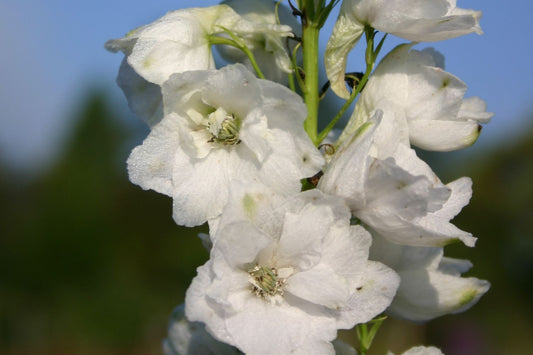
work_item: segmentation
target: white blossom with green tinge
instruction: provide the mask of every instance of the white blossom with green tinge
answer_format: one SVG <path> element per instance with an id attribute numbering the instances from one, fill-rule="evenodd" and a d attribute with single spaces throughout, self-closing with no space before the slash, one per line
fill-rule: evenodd
<path id="1" fill-rule="evenodd" d="M 380 0 L 343 0 L 339 15 L 326 48 L 325 57 L 325 69 L 333 91 L 342 98 L 348 98 L 349 94 L 346 88 L 344 80 L 348 55 L 358 42 L 365 30 L 365 26 L 409 40 L 419 42 L 431 42 L 444 40 L 475 32 L 475 33 L 482 34 L 479 22 L 481 15 L 480 11 L 462 9 L 456 7 L 456 0 L 398 0 L 394 1 Z"/>
<path id="2" fill-rule="evenodd" d="M 443 248 L 401 246 L 387 241 L 379 235 L 375 233 L 370 253 L 370 258 L 383 263 L 395 270 L 400 276 L 401 280 L 399 289 L 392 303 L 386 311 L 390 316 L 417 322 L 427 321 L 446 314 L 459 313 L 465 311 L 474 305 L 488 290 L 490 286 L 489 282 L 472 277 L 465 278 L 460 275 L 468 270 L 473 266 L 469 261 L 443 257 Z"/>
<path id="3" fill-rule="evenodd" d="M 410 143 L 424 149 L 438 151 L 447 151 L 459 149 L 472 145 L 477 139 L 481 130 L 480 123 L 487 123 L 493 114 L 486 111 L 486 105 L 484 101 L 476 97 L 464 99 L 467 87 L 465 83 L 453 75 L 444 71 L 444 57 L 432 49 L 426 49 L 422 51 L 412 50 L 413 44 L 404 44 L 398 46 L 383 59 L 366 85 L 350 119 L 340 139 L 341 141 L 354 132 L 364 123 L 370 112 L 380 107 L 380 103 L 385 99 L 393 106 L 389 108 L 400 112 L 406 121 Z"/>
<path id="4" fill-rule="evenodd" d="M 441 350 L 437 348 L 432 346 L 428 347 L 424 346 L 416 346 L 409 349 L 402 353 L 402 355 L 444 355 Z M 390 351 L 386 354 L 389 355 L 393 355 L 395 354 Z"/>

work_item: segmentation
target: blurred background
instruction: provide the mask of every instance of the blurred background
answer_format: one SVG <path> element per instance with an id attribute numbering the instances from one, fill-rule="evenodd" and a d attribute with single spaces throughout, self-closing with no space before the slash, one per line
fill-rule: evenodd
<path id="1" fill-rule="evenodd" d="M 2 0 L 0 7 L 0 354 L 160 354 L 171 310 L 181 302 L 197 267 L 209 258 L 196 235 L 206 228 L 186 229 L 176 226 L 171 219 L 171 198 L 129 184 L 124 163 L 129 153 L 146 135 L 149 129 L 129 112 L 126 101 L 114 81 L 123 55 L 105 52 L 103 45 L 107 39 L 121 37 L 131 29 L 155 20 L 167 11 L 181 7 L 214 5 L 215 1 L 158 1 L 153 3 L 117 0 L 82 2 L 62 0 Z M 530 354 L 533 343 L 533 219 L 533 76 L 530 16 L 533 6 L 525 0 L 516 0 L 503 6 L 498 2 L 460 0 L 458 7 L 483 10 L 482 26 L 485 36 L 470 35 L 440 43 L 429 44 L 446 55 L 446 69 L 469 84 L 468 96 L 481 96 L 495 115 L 473 147 L 455 153 L 422 154 L 445 183 L 466 174 L 474 180 L 474 197 L 453 223 L 480 238 L 473 250 L 457 244 L 446 248 L 446 255 L 472 260 L 474 267 L 467 275 L 489 280 L 493 287 L 469 312 L 449 316 L 421 325 L 387 319 L 370 354 L 385 354 L 388 348 L 397 353 L 417 344 L 434 344 L 449 354 Z M 349 70 L 362 70 L 362 58 L 355 52 Z M 342 331 L 341 338 L 352 343 L 355 331 Z M 388 37 L 384 53 L 401 41 Z M 329 31 L 330 23 L 321 36 L 324 47 Z"/>

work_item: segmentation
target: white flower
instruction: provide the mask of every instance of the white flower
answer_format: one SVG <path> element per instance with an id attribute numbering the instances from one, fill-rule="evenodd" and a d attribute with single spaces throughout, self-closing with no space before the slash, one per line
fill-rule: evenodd
<path id="1" fill-rule="evenodd" d="M 467 178 L 462 178 L 446 185 L 442 183 L 427 164 L 417 157 L 415 152 L 405 143 L 401 119 L 397 119 L 391 111 L 376 110 L 369 121 L 343 143 L 324 170 L 324 174 L 318 183 L 318 188 L 327 193 L 340 196 L 346 199 L 354 215 L 388 240 L 394 243 L 416 246 L 442 246 L 460 240 L 469 246 L 473 246 L 476 239 L 470 234 L 459 229 L 449 222 L 468 202 L 471 196 L 471 181 Z"/>
<path id="2" fill-rule="evenodd" d="M 264 202 L 271 195 L 266 188 L 242 189 L 238 199 L 230 201 L 230 211 L 241 208 L 244 219 L 238 220 L 234 217 L 224 222 L 225 210 L 216 233 L 210 260 L 200 268 L 186 295 L 186 314 L 189 320 L 205 322 L 207 331 L 219 340 L 235 346 L 245 353 L 258 354 L 334 354 L 332 342 L 338 329 L 352 328 L 355 324 L 367 322 L 386 308 L 394 295 L 398 282 L 397 274 L 382 264 L 367 260 L 371 237 L 361 226 L 350 226 L 350 211 L 338 198 L 325 196 L 318 190 L 306 191 L 274 205 Z"/>
<path id="3" fill-rule="evenodd" d="M 477 139 L 481 130 L 479 123 L 487 123 L 493 114 L 486 111 L 486 103 L 477 97 L 462 99 L 467 89 L 466 84 L 456 77 L 444 71 L 444 57 L 432 49 L 426 49 L 422 51 L 411 50 L 412 44 L 403 44 L 395 48 L 383 59 L 366 85 L 340 141 L 355 132 L 373 110 L 379 108 L 380 102 L 386 99 L 392 104 L 395 111 L 401 111 L 407 123 L 410 143 L 426 150 L 448 151 L 459 149 L 473 144 Z"/>
<path id="4" fill-rule="evenodd" d="M 215 340 L 211 335 L 206 332 L 204 324 L 197 322 L 189 322 L 185 317 L 183 304 L 174 310 L 170 319 L 168 329 L 168 336 L 163 343 L 163 353 L 166 355 L 191 355 L 195 354 L 210 355 L 237 355 L 242 354 L 239 350 L 231 346 Z"/>
<path id="5" fill-rule="evenodd" d="M 128 159 L 129 180 L 145 189 L 151 189 L 174 198 L 174 219 L 179 225 L 193 226 L 218 217 L 227 201 L 229 184 L 233 180 L 261 181 L 278 192 L 286 194 L 298 192 L 301 188 L 300 179 L 315 174 L 322 167 L 323 159 L 304 131 L 303 125 L 306 115 L 306 109 L 300 97 L 281 85 L 265 80 L 259 80 L 239 63 L 216 71 L 192 71 L 174 75 L 162 86 L 165 116 L 153 129 L 142 145 L 135 148 Z"/>
<path id="6" fill-rule="evenodd" d="M 379 235 L 374 235 L 369 258 L 383 263 L 392 268 L 400 275 L 401 280 L 399 289 L 392 303 L 386 312 L 395 317 L 417 322 L 427 321 L 446 314 L 463 312 L 473 306 L 490 287 L 489 282 L 472 277 L 466 278 L 461 277 L 461 274 L 469 270 L 473 265 L 468 261 L 443 257 L 443 248 L 401 246 L 396 244 L 389 243 Z"/>
<path id="7" fill-rule="evenodd" d="M 428 347 L 422 346 L 416 346 L 409 349 L 402 353 L 402 355 L 444 355 L 441 350 L 437 348 L 432 346 Z M 389 351 L 386 355 L 393 355 L 395 354 Z"/>
<path id="8" fill-rule="evenodd" d="M 123 38 L 106 41 L 105 47 L 112 52 L 122 51 L 126 57 L 119 72 L 118 81 L 135 113 L 151 125 L 157 123 L 162 117 L 157 110 L 156 102 L 160 97 L 160 93 L 150 83 L 160 86 L 173 74 L 193 70 L 215 69 L 215 65 L 211 49 L 210 37 L 222 33 L 227 29 L 241 35 L 250 35 L 267 32 L 282 37 L 291 35 L 291 30 L 288 26 L 269 24 L 261 24 L 257 25 L 244 20 L 227 5 L 219 5 L 203 8 L 191 8 L 172 11 L 150 24 L 138 28 L 130 32 Z M 146 104 L 137 102 L 146 100 Z M 144 104 L 148 107 L 138 107 Z"/>
<path id="9" fill-rule="evenodd" d="M 341 97 L 348 98 L 349 94 L 344 83 L 344 77 L 348 54 L 354 47 L 364 32 L 365 26 L 369 26 L 379 31 L 389 33 L 399 37 L 418 42 L 429 42 L 445 40 L 473 32 L 483 34 L 478 22 L 481 16 L 481 11 L 466 10 L 456 7 L 456 0 L 429 0 L 425 1 L 413 0 L 380 1 L 370 0 L 344 0 L 331 37 L 328 42 L 325 54 L 325 62 L 326 72 L 334 92 Z"/>
<path id="10" fill-rule="evenodd" d="M 289 46 L 287 37 L 281 37 L 277 32 L 257 32 L 242 35 L 242 38 L 249 49 L 251 49 L 260 68 L 267 79 L 282 83 L 287 83 L 287 73 L 293 72 L 291 61 L 287 50 L 294 46 Z M 275 3 L 271 1 L 257 0 L 228 0 L 223 2 L 231 7 L 244 19 L 255 24 L 277 24 L 275 8 Z M 234 47 L 221 45 L 217 48 L 223 58 L 232 62 L 239 62 L 243 63 L 252 71 L 252 67 L 248 58 L 242 51 Z M 287 7 L 280 5 L 278 8 L 278 13 L 281 24 L 289 26 L 293 32 L 297 33 L 300 25 Z"/>

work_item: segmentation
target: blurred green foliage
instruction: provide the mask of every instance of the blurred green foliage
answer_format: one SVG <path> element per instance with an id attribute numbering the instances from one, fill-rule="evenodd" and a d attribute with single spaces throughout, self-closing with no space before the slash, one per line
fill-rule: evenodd
<path id="1" fill-rule="evenodd" d="M 206 228 L 187 229 L 176 226 L 171 217 L 171 198 L 149 191 L 145 191 L 128 182 L 125 163 L 130 143 L 137 132 L 131 126 L 114 117 L 102 93 L 94 93 L 80 110 L 77 125 L 63 155 L 49 171 L 37 179 L 29 179 L 0 168 L 0 267 L 0 354 L 160 354 L 160 345 L 166 334 L 166 322 L 173 308 L 183 302 L 186 288 L 195 274 L 195 268 L 204 263 L 208 256 L 196 234 Z M 397 353 L 417 344 L 433 344 L 442 348 L 448 354 L 526 354 L 531 349 L 533 281 L 533 134 L 505 148 L 466 156 L 442 167 L 438 173 L 445 182 L 464 174 L 474 179 L 474 196 L 471 203 L 455 221 L 457 225 L 479 237 L 478 244 L 473 250 L 458 244 L 447 248 L 446 255 L 469 259 L 475 264 L 470 275 L 492 281 L 492 288 L 475 307 L 463 314 L 446 316 L 424 325 L 417 325 L 389 319 L 378 334 L 370 354 L 385 354 L 387 347 Z M 355 331 L 341 333 L 344 339 L 353 338 Z"/>

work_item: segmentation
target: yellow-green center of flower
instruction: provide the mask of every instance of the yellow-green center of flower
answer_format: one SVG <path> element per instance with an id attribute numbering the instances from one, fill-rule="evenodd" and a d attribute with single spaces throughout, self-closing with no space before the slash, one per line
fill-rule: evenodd
<path id="1" fill-rule="evenodd" d="M 207 127 L 211 135 L 209 143 L 216 142 L 225 145 L 235 145 L 240 143 L 239 135 L 239 131 L 241 127 L 241 120 L 233 114 L 229 113 L 222 108 L 219 108 L 208 115 L 207 119 L 208 121 Z"/>
<path id="2" fill-rule="evenodd" d="M 286 281 L 286 280 L 278 276 L 278 272 L 276 268 L 268 268 L 257 265 L 248 271 L 250 277 L 250 282 L 252 285 L 252 292 L 257 296 L 264 299 L 269 299 L 277 295 L 283 296 L 283 292 L 282 288 Z"/>

